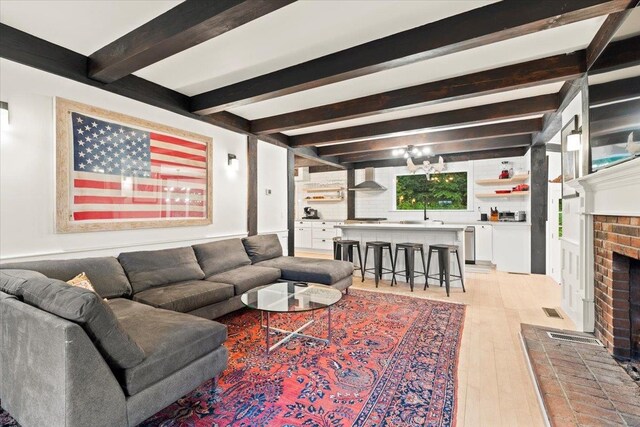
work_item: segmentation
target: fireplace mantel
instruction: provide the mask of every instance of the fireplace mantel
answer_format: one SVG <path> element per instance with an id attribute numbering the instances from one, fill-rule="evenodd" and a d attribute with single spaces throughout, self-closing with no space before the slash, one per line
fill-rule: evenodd
<path id="1" fill-rule="evenodd" d="M 640 216 L 640 157 L 626 162 L 591 174 L 573 181 L 567 184 L 584 193 L 584 207 L 583 213 L 595 215 Z"/>

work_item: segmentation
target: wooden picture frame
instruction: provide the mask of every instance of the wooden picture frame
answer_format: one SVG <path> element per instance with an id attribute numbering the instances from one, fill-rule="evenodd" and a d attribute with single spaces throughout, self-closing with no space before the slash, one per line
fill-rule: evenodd
<path id="1" fill-rule="evenodd" d="M 576 114 L 561 130 L 561 152 L 562 196 L 564 199 L 577 197 L 578 193 L 571 187 L 565 184 L 568 182 L 578 178 L 580 165 L 579 164 L 579 151 L 571 151 L 567 150 L 567 137 L 575 129 L 577 129 L 578 117 Z"/>
<path id="2" fill-rule="evenodd" d="M 208 225 L 212 223 L 212 138 L 150 121 L 61 98 L 56 98 L 56 233 L 67 233 Z"/>

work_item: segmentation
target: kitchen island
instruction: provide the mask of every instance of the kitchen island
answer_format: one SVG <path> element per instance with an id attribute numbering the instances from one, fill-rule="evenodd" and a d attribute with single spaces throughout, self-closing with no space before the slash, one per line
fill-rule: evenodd
<path id="1" fill-rule="evenodd" d="M 356 223 L 335 225 L 342 230 L 342 238 L 348 240 L 355 240 L 360 241 L 364 261 L 365 244 L 369 241 L 386 241 L 392 243 L 392 250 L 395 255 L 395 244 L 408 242 L 415 243 L 420 243 L 424 244 L 425 258 L 427 258 L 429 244 L 449 244 L 458 246 L 463 277 L 465 269 L 464 255 L 465 251 L 464 244 L 464 238 L 465 226 L 456 224 L 420 223 L 405 223 L 384 222 L 380 223 Z M 437 274 L 438 268 L 437 257 L 434 253 L 431 266 L 431 274 Z M 457 275 L 458 267 L 455 256 L 451 256 L 451 272 Z M 399 255 L 396 270 L 405 270 L 404 257 Z M 383 265 L 386 269 L 391 267 L 388 257 L 383 255 Z M 371 251 L 367 263 L 369 268 L 373 268 L 373 251 Z M 416 256 L 416 270 L 422 271 L 421 263 Z M 451 287 L 461 287 L 460 281 L 451 281 Z M 384 275 L 384 280 L 391 280 L 390 275 Z M 423 278 L 419 277 L 416 283 L 422 283 Z M 431 279 L 430 286 L 437 282 Z M 400 282 L 405 280 L 401 277 L 397 277 Z"/>

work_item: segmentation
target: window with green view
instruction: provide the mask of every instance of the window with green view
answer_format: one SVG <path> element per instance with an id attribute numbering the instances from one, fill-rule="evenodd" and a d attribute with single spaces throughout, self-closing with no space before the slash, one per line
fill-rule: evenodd
<path id="1" fill-rule="evenodd" d="M 428 181 L 425 175 L 401 175 L 396 177 L 396 210 L 419 210 L 424 209 L 425 203 L 428 210 L 467 210 L 467 172 L 452 172 L 448 173 L 432 174 Z"/>

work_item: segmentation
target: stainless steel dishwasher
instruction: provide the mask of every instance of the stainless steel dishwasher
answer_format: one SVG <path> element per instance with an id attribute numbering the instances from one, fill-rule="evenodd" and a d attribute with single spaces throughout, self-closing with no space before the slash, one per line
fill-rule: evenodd
<path id="1" fill-rule="evenodd" d="M 465 264 L 475 264 L 476 260 L 475 251 L 475 226 L 468 226 L 465 230 Z"/>

